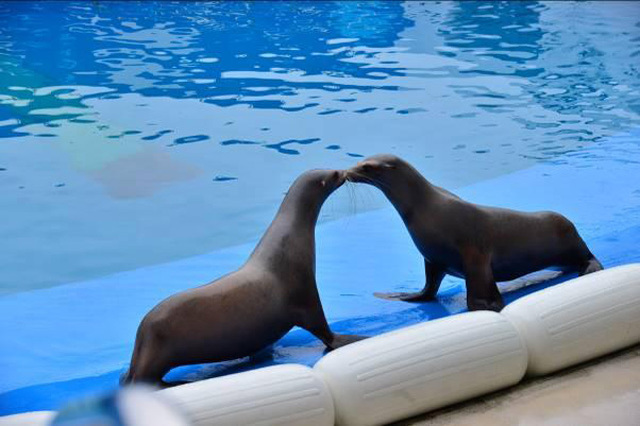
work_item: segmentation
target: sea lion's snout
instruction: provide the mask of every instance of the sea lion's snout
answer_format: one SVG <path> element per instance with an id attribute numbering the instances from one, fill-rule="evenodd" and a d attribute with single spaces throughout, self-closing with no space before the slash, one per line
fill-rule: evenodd
<path id="1" fill-rule="evenodd" d="M 336 183 L 335 184 L 335 189 L 336 189 L 342 186 L 347 180 L 348 179 L 346 170 L 336 170 L 334 179 Z"/>
<path id="2" fill-rule="evenodd" d="M 335 173 L 335 177 L 337 184 L 337 186 L 341 186 L 347 179 L 347 174 L 345 170 L 336 170 Z"/>
<path id="3" fill-rule="evenodd" d="M 322 186 L 327 186 L 331 189 L 334 190 L 338 188 L 347 180 L 346 171 L 340 170 L 329 171 L 329 174 L 322 181 Z"/>
<path id="4" fill-rule="evenodd" d="M 380 188 L 380 185 L 388 186 L 388 180 L 393 179 L 396 174 L 395 169 L 402 168 L 402 161 L 399 157 L 389 154 L 381 154 L 366 158 L 359 162 L 354 166 L 346 171 L 346 177 L 349 182 L 362 183 L 370 184 Z"/>
<path id="5" fill-rule="evenodd" d="M 348 169 L 344 171 L 344 174 L 346 181 L 351 182 L 356 182 L 355 177 L 353 173 L 352 169 Z"/>
<path id="6" fill-rule="evenodd" d="M 345 170 L 345 176 L 347 181 L 356 183 L 360 181 L 360 177 L 355 169 L 357 168 L 353 166 L 353 168 Z"/>
<path id="7" fill-rule="evenodd" d="M 346 179 L 347 181 L 357 183 L 365 183 L 369 182 L 375 173 L 376 165 L 370 161 L 366 160 L 364 161 L 358 162 L 355 166 L 345 171 Z"/>
<path id="8" fill-rule="evenodd" d="M 331 172 L 329 179 L 329 180 L 332 184 L 333 189 L 337 189 L 338 188 L 346 181 L 346 177 L 344 171 L 340 170 L 335 170 Z"/>

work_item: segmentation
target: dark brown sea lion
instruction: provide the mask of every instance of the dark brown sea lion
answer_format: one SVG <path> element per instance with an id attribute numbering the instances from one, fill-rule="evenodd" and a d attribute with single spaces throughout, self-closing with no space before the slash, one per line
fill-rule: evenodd
<path id="1" fill-rule="evenodd" d="M 328 196 L 345 182 L 344 173 L 333 170 L 313 170 L 303 174 L 292 184 L 273 221 L 246 263 L 238 270 L 208 284 L 173 295 L 156 306 L 144 317 L 138 329 L 130 368 L 121 379 L 121 383 L 140 382 L 161 383 L 164 376 L 171 368 L 182 365 L 224 361 L 252 355 L 281 338 L 294 326 L 306 329 L 321 340 L 328 348 L 333 349 L 358 340 L 362 337 L 335 334 L 330 329 L 325 317 L 317 289 L 315 277 L 315 226 L 321 207 Z"/>
<path id="2" fill-rule="evenodd" d="M 466 279 L 467 303 L 469 310 L 491 310 L 498 311 L 505 305 L 495 281 L 507 281 L 549 267 L 559 267 L 565 271 L 577 272 L 581 275 L 604 269 L 600 263 L 590 251 L 571 222 L 563 216 L 554 212 L 521 212 L 507 209 L 477 205 L 465 201 L 448 191 L 431 184 L 409 163 L 393 155 L 383 154 L 365 159 L 346 172 L 348 181 L 371 184 L 382 191 L 400 214 L 416 246 L 424 257 L 426 284 L 419 293 L 376 293 L 377 297 L 407 301 L 426 301 L 434 299 L 444 275 L 448 274 Z"/>

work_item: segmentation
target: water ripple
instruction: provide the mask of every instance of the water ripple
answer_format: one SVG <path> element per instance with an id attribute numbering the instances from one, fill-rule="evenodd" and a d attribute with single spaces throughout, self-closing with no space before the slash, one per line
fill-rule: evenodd
<path id="1" fill-rule="evenodd" d="M 6 288 L 19 281 L 27 287 L 78 280 L 89 274 L 203 252 L 258 236 L 289 183 L 306 168 L 347 167 L 367 155 L 390 151 L 410 159 L 433 180 L 452 188 L 527 167 L 539 161 L 562 164 L 573 154 L 583 162 L 578 167 L 594 167 L 605 154 L 622 163 L 634 157 L 613 148 L 579 158 L 579 154 L 607 137 L 640 126 L 640 81 L 637 57 L 640 53 L 640 4 L 632 2 L 182 2 L 55 2 L 0 2 L 0 157 L 5 170 L 0 185 L 5 200 L 22 200 L 2 207 L 8 220 L 0 222 L 0 235 L 15 248 L 2 263 Z M 330 205 L 340 215 L 380 207 L 385 201 L 372 196 L 348 199 L 337 193 Z M 122 219 L 129 217 L 142 237 L 132 242 Z M 165 244 L 157 239 L 170 231 L 175 241 L 190 234 L 188 243 Z M 56 252 L 65 262 L 45 251 L 52 241 L 70 241 Z M 31 257 L 44 266 L 36 269 L 25 264 Z"/>

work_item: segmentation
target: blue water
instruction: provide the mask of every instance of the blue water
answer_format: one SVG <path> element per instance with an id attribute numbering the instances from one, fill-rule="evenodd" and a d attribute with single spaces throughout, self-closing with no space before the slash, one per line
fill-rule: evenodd
<path id="1" fill-rule="evenodd" d="M 390 151 L 412 161 L 428 179 L 476 202 L 528 210 L 556 210 L 568 215 L 605 266 L 639 261 L 640 217 L 640 5 L 633 3 L 586 3 L 278 2 L 220 3 L 110 2 L 0 2 L 0 213 L 0 414 L 55 408 L 71 398 L 116 387 L 118 375 L 128 364 L 136 328 L 145 312 L 166 296 L 211 280 L 240 266 L 270 221 L 290 183 L 303 170 L 318 167 L 344 168 L 371 154 Z M 371 293 L 421 287 L 423 275 L 420 259 L 397 215 L 376 190 L 362 186 L 344 186 L 327 201 L 317 233 L 317 276 L 325 311 L 335 330 L 369 335 L 464 311 L 464 292 L 461 280 L 446 279 L 437 302 L 418 305 L 377 300 Z M 170 378 L 193 380 L 286 361 L 313 364 L 324 352 L 321 343 L 297 328 L 257 359 L 178 369 Z M 567 278 L 548 281 L 529 279 L 501 285 L 508 301 Z"/>

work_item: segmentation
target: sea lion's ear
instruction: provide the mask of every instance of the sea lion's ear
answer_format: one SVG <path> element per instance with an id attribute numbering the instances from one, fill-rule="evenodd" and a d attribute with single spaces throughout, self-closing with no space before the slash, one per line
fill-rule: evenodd
<path id="1" fill-rule="evenodd" d="M 326 182 L 325 180 L 321 180 L 321 182 L 320 182 L 322 187 L 325 187 L 326 186 Z"/>

